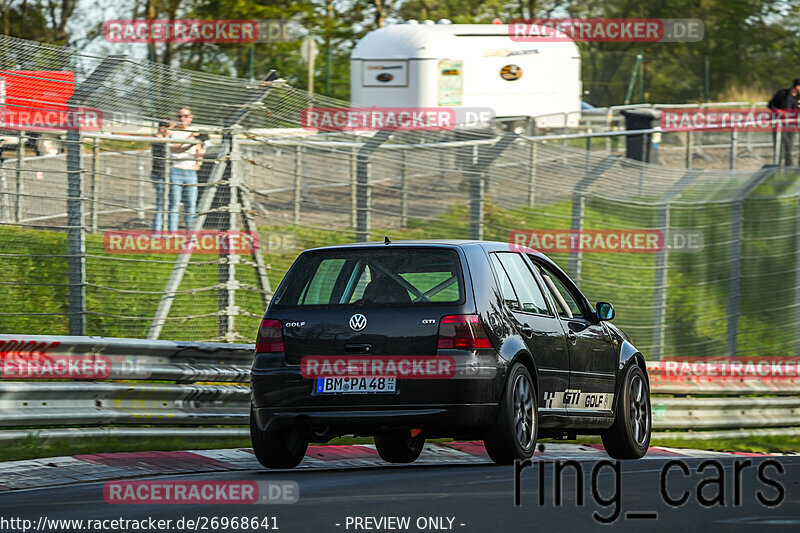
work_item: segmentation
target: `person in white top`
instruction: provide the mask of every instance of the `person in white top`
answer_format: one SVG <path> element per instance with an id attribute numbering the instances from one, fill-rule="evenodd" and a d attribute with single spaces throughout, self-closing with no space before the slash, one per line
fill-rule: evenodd
<path id="1" fill-rule="evenodd" d="M 169 151 L 171 156 L 170 173 L 170 194 L 168 226 L 168 231 L 178 231 L 178 220 L 179 204 L 183 202 L 184 212 L 184 220 L 186 229 L 191 230 L 195 218 L 198 187 L 197 171 L 202 163 L 203 149 L 203 144 L 179 143 L 169 144 Z M 181 108 L 177 116 L 178 122 L 175 129 L 171 132 L 170 137 L 180 140 L 192 139 L 198 135 L 188 130 L 193 118 L 190 108 Z"/>

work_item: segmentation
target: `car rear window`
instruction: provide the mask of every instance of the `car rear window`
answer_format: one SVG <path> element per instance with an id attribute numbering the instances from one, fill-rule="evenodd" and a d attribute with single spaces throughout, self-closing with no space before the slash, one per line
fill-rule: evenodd
<path id="1" fill-rule="evenodd" d="M 273 307 L 340 306 L 384 306 L 464 303 L 463 284 L 458 253 L 452 250 L 438 250 L 397 247 L 391 250 L 376 249 L 345 249 L 325 250 L 302 254 L 290 270 L 273 299 Z"/>

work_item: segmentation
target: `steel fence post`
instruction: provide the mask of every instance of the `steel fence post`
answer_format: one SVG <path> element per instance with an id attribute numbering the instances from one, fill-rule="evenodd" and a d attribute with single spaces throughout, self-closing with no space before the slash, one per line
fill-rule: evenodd
<path id="1" fill-rule="evenodd" d="M 650 359 L 657 361 L 663 357 L 666 337 L 666 313 L 668 274 L 668 260 L 669 256 L 668 239 L 671 229 L 670 207 L 672 202 L 702 174 L 702 170 L 690 170 L 660 198 L 658 207 L 656 227 L 662 231 L 662 239 L 663 245 L 656 255 L 655 262 L 654 287 L 653 304 L 654 302 L 653 321 L 652 346 L 650 352 Z"/>
<path id="2" fill-rule="evenodd" d="M 358 222 L 358 195 L 357 166 L 357 151 L 354 147 L 350 153 L 350 193 L 351 215 L 350 219 L 351 221 L 351 227 L 355 229 Z"/>
<path id="3" fill-rule="evenodd" d="M 162 197 L 162 227 L 163 231 L 167 231 L 169 227 L 169 200 L 171 193 L 170 169 L 171 170 L 169 158 L 169 144 L 165 150 L 164 173 L 164 187 Z"/>
<path id="4" fill-rule="evenodd" d="M 95 234 L 98 230 L 98 207 L 99 191 L 97 185 L 97 167 L 99 152 L 98 138 L 94 138 L 92 148 L 92 159 L 90 188 L 91 194 L 91 213 L 90 217 L 91 223 L 91 231 Z"/>
<path id="5" fill-rule="evenodd" d="M 293 224 L 297 225 L 300 221 L 300 217 L 302 196 L 302 182 L 303 160 L 303 154 L 302 145 L 298 144 L 295 148 L 295 157 L 293 205 Z"/>
<path id="6" fill-rule="evenodd" d="M 736 130 L 732 127 L 731 134 L 731 142 L 730 153 L 729 170 L 736 170 L 736 159 L 737 139 L 737 135 Z"/>
<path id="7" fill-rule="evenodd" d="M 12 222 L 11 216 L 9 192 L 8 187 L 8 181 L 6 173 L 6 168 L 2 161 L 0 164 L 0 195 L 2 195 L 2 203 L 0 207 L 2 210 L 2 222 Z"/>
<path id="8" fill-rule="evenodd" d="M 530 143 L 529 156 L 529 169 L 528 192 L 528 206 L 532 208 L 535 206 L 536 171 L 537 147 L 536 141 L 527 141 Z"/>
<path id="9" fill-rule="evenodd" d="M 470 177 L 470 238 L 479 240 L 483 239 L 483 235 L 486 182 L 489 168 L 520 135 L 513 133 L 504 133 L 492 146 L 487 148 L 482 155 L 477 144 L 473 146 L 472 160 L 469 173 Z"/>
<path id="10" fill-rule="evenodd" d="M 85 235 L 83 201 L 82 136 L 78 128 L 70 128 L 67 132 L 67 182 L 68 256 L 68 305 L 69 335 L 86 335 L 86 307 L 85 290 L 86 282 L 85 259 Z M 76 86 L 72 96 L 68 100 L 68 112 L 72 112 L 75 107 L 83 104 L 88 97 L 101 87 L 105 79 L 124 63 L 125 56 L 107 56 L 80 85 Z"/>
<path id="11" fill-rule="evenodd" d="M 372 191 L 370 182 L 371 168 L 371 164 L 368 160 L 368 156 L 364 156 L 365 161 L 360 161 L 363 156 L 359 156 L 359 168 L 357 174 L 358 183 L 357 204 L 358 208 L 356 231 L 356 242 L 364 242 L 368 241 L 371 227 Z"/>
<path id="12" fill-rule="evenodd" d="M 740 280 L 742 240 L 742 217 L 743 209 L 742 200 L 734 202 L 731 208 L 731 231 L 729 261 L 729 273 L 726 338 L 726 352 L 729 357 L 735 357 L 737 353 L 738 323 L 740 288 Z"/>
<path id="13" fill-rule="evenodd" d="M 68 296 L 69 335 L 86 335 L 85 310 L 85 285 L 86 281 L 85 262 L 85 236 L 83 202 L 82 158 L 81 150 L 82 146 L 82 141 L 80 132 L 76 130 L 67 131 L 67 155 L 68 197 L 67 204 L 68 230 L 68 281 L 69 285 Z"/>
<path id="14" fill-rule="evenodd" d="M 585 193 L 576 191 L 572 200 L 572 208 L 570 229 L 572 234 L 570 258 L 569 259 L 569 274 L 576 282 L 580 284 L 582 267 L 582 253 L 580 247 L 580 233 L 582 232 L 585 213 Z M 573 244 L 577 240 L 578 246 Z M 577 239 L 573 236 L 577 234 Z"/>
<path id="15" fill-rule="evenodd" d="M 485 182 L 483 170 L 478 163 L 479 159 L 479 148 L 476 144 L 473 148 L 472 160 L 469 184 L 470 184 L 470 239 L 483 240 L 484 206 L 484 202 Z"/>
<path id="16" fill-rule="evenodd" d="M 218 337 L 226 342 L 234 342 L 236 338 L 236 332 L 235 321 L 239 311 L 236 301 L 236 291 L 239 285 L 236 275 L 236 269 L 241 259 L 237 251 L 230 246 L 230 233 L 228 239 L 222 239 L 223 244 L 219 252 L 218 281 L 220 285 L 218 296 Z M 241 185 L 241 156 L 235 133 L 230 138 L 230 150 L 228 158 L 228 181 L 229 199 L 227 208 L 228 216 L 227 227 L 221 229 L 231 232 L 239 231 L 240 226 L 239 221 L 241 210 L 239 199 L 239 189 Z"/>
<path id="17" fill-rule="evenodd" d="M 142 221 L 145 217 L 144 187 L 144 167 L 142 163 L 138 161 L 137 166 L 137 217 Z"/>
<path id="18" fill-rule="evenodd" d="M 667 270 L 668 260 L 668 250 L 667 239 L 670 222 L 670 207 L 668 203 L 659 208 L 657 226 L 662 232 L 663 247 L 657 254 L 655 260 L 655 274 L 653 302 L 654 306 L 654 328 L 652 337 L 651 360 L 658 361 L 663 357 L 665 338 L 665 309 L 667 297 L 666 292 L 666 286 L 668 282 L 668 274 Z"/>
<path id="19" fill-rule="evenodd" d="M 693 165 L 693 133 L 690 129 L 686 133 L 686 142 L 685 165 L 686 169 L 691 169 Z"/>
<path id="20" fill-rule="evenodd" d="M 582 255 L 580 248 L 580 232 L 582 231 L 585 214 L 586 195 L 591 185 L 601 177 L 613 164 L 619 160 L 619 156 L 609 155 L 592 168 L 587 167 L 584 176 L 576 185 L 573 191 L 572 201 L 571 222 L 570 230 L 573 234 L 578 233 L 578 246 L 573 248 L 570 254 L 569 265 L 569 275 L 578 283 L 580 284 Z"/>
<path id="21" fill-rule="evenodd" d="M 728 356 L 733 357 L 737 356 L 738 323 L 741 289 L 740 285 L 741 271 L 743 212 L 743 206 L 744 202 L 752 191 L 772 174 L 775 169 L 774 165 L 766 165 L 750 177 L 745 184 L 736 191 L 731 207 L 731 218 L 728 289 L 726 343 L 726 351 Z"/>
<path id="22" fill-rule="evenodd" d="M 401 228 L 407 228 L 408 208 L 408 186 L 406 172 L 406 154 L 405 150 L 400 150 L 400 186 L 401 190 L 400 223 Z"/>
<path id="23" fill-rule="evenodd" d="M 363 146 L 359 149 L 356 158 L 356 191 L 357 207 L 356 242 L 365 242 L 369 239 L 371 224 L 371 191 L 370 176 L 371 170 L 370 157 L 390 136 L 392 132 L 385 130 L 377 132 L 365 142 Z"/>
<path id="24" fill-rule="evenodd" d="M 16 192 L 15 215 L 15 222 L 20 223 L 23 218 L 23 204 L 24 186 L 22 176 L 22 161 L 24 157 L 24 153 L 25 133 L 21 129 L 18 133 L 17 157 L 16 166 Z"/>

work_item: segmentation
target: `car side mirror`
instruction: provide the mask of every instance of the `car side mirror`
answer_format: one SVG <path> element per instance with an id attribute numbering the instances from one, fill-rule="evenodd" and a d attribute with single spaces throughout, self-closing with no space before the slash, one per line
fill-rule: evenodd
<path id="1" fill-rule="evenodd" d="M 614 309 L 611 303 L 605 302 L 598 302 L 596 305 L 596 312 L 597 318 L 601 321 L 609 321 L 613 319 L 615 315 Z"/>

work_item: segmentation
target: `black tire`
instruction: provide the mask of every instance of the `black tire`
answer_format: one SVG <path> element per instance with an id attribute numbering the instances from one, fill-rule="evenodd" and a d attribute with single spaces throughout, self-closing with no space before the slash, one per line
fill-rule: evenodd
<path id="1" fill-rule="evenodd" d="M 610 457 L 617 459 L 637 459 L 643 457 L 648 450 L 651 436 L 651 413 L 649 387 L 645 374 L 637 364 L 631 363 L 625 373 L 619 391 L 615 416 L 615 421 L 611 428 L 601 433 L 602 441 L 606 451 Z"/>
<path id="2" fill-rule="evenodd" d="M 498 408 L 498 414 L 493 427 L 484 439 L 484 444 L 488 454 L 494 463 L 502 465 L 512 464 L 516 459 L 523 460 L 530 458 L 534 454 L 538 430 L 538 409 L 536 388 L 528 370 L 524 365 L 517 363 L 510 369 Z"/>
<path id="3" fill-rule="evenodd" d="M 302 437 L 292 429 L 287 429 L 272 431 L 262 431 L 257 426 L 254 414 L 251 408 L 250 417 L 250 427 L 251 441 L 256 458 L 263 467 L 275 469 L 290 469 L 296 467 L 304 458 L 308 445 L 308 440 Z"/>
<path id="4" fill-rule="evenodd" d="M 380 457 L 385 461 L 391 463 L 410 463 L 415 461 L 420 455 L 426 439 L 420 435 L 413 437 L 407 434 L 398 435 L 375 435 L 374 440 L 376 449 Z"/>

